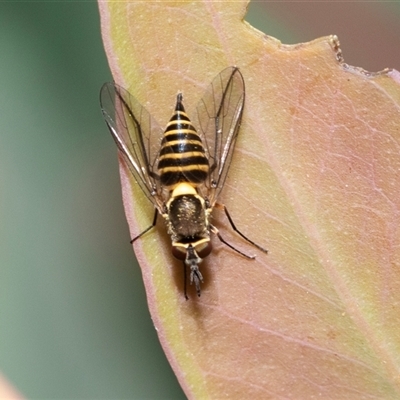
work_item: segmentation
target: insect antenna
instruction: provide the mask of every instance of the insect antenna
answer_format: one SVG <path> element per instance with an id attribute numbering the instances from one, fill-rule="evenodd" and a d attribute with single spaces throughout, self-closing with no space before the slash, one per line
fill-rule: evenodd
<path id="1" fill-rule="evenodd" d="M 196 291 L 199 298 L 201 294 L 200 283 L 204 281 L 201 273 L 200 273 L 198 265 L 202 260 L 197 254 L 193 246 L 189 243 L 186 254 L 186 258 L 184 262 L 190 269 L 190 284 L 195 283 Z M 185 278 L 185 286 L 186 284 L 186 276 Z"/>

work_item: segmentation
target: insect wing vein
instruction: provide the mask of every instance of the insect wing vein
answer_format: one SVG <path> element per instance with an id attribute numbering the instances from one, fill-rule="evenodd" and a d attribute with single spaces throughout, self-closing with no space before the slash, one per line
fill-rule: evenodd
<path id="1" fill-rule="evenodd" d="M 238 68 L 234 67 L 229 67 L 216 76 L 206 91 L 203 97 L 198 104 L 194 118 L 195 125 L 197 126 L 205 148 L 206 153 L 209 159 L 210 167 L 210 172 L 207 185 L 209 200 L 213 206 L 224 185 L 231 161 L 239 129 L 243 111 L 245 96 L 245 88 L 243 78 Z"/>
<path id="2" fill-rule="evenodd" d="M 162 201 L 160 198 L 162 192 L 155 169 L 158 161 L 158 153 L 162 131 L 157 123 L 140 103 L 123 88 L 113 83 L 107 83 L 102 86 L 100 97 L 102 111 L 106 122 L 117 146 L 121 152 L 126 163 L 140 187 L 148 198 L 160 210 L 162 206 Z"/>

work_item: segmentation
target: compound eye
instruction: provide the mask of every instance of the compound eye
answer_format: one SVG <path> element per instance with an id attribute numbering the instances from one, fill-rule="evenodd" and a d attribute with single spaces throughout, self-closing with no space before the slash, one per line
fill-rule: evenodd
<path id="1" fill-rule="evenodd" d="M 209 255 L 211 253 L 212 249 L 212 244 L 209 240 L 209 242 L 203 243 L 195 247 L 195 249 L 198 255 L 201 259 L 203 259 Z"/>
<path id="2" fill-rule="evenodd" d="M 187 251 L 185 247 L 173 246 L 172 249 L 172 253 L 174 257 L 180 260 L 185 260 L 186 258 L 186 253 Z"/>

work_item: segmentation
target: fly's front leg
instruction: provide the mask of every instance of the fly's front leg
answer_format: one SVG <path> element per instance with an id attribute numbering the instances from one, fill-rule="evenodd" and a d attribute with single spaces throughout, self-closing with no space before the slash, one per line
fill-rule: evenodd
<path id="1" fill-rule="evenodd" d="M 215 234 L 219 239 L 220 241 L 238 253 L 245 257 L 249 259 L 255 259 L 255 256 L 250 256 L 244 253 L 236 248 L 224 239 L 221 235 L 218 229 L 214 226 L 210 224 L 210 228 L 211 232 Z"/>
<path id="2" fill-rule="evenodd" d="M 156 225 L 158 215 L 158 211 L 159 210 L 155 209 L 155 212 L 152 224 L 138 235 L 131 240 L 130 243 L 132 244 L 134 242 L 150 230 Z"/>
<path id="3" fill-rule="evenodd" d="M 183 267 L 184 283 L 184 296 L 186 300 L 189 300 L 189 297 L 187 295 L 187 282 L 186 269 L 186 265 L 184 261 L 183 262 Z"/>
<path id="4" fill-rule="evenodd" d="M 214 207 L 224 211 L 234 231 L 238 233 L 241 237 L 254 246 L 265 253 L 268 253 L 268 250 L 262 247 L 256 243 L 245 236 L 235 225 L 225 205 L 217 203 L 216 203 Z M 233 246 L 227 245 L 231 247 Z"/>

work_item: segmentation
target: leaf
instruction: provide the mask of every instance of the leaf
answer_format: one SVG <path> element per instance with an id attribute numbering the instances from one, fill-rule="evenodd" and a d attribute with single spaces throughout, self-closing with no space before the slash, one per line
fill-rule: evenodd
<path id="1" fill-rule="evenodd" d="M 22 395 L 18 392 L 2 374 L 0 374 L 0 399 L 9 400 L 21 400 L 23 399 Z"/>
<path id="2" fill-rule="evenodd" d="M 171 244 L 162 221 L 133 246 L 141 266 L 151 314 L 165 352 L 188 398 L 296 398 L 352 399 L 369 398 L 395 399 L 400 397 L 400 332 L 398 325 L 400 310 L 400 155 L 400 74 L 393 70 L 374 74 L 343 64 L 337 37 L 328 37 L 298 45 L 286 46 L 254 29 L 243 21 L 247 2 L 100 2 L 103 39 L 115 80 L 131 92 L 162 125 L 171 117 L 176 92 L 182 89 L 189 114 L 212 78 L 226 66 L 238 65 L 246 81 L 246 107 L 236 151 L 221 200 L 228 208 L 239 230 L 270 250 L 268 256 L 250 246 L 233 232 L 223 215 L 216 209 L 213 220 L 228 241 L 248 254 L 256 254 L 256 260 L 247 260 L 214 239 L 215 250 L 200 266 L 204 277 L 202 296 L 198 299 L 191 289 L 189 302 L 183 298 L 182 265 L 170 255 Z M 122 164 L 121 171 L 124 202 L 132 238 L 151 224 L 153 209 Z"/>

